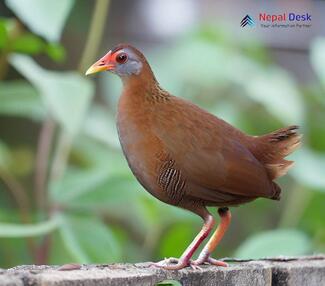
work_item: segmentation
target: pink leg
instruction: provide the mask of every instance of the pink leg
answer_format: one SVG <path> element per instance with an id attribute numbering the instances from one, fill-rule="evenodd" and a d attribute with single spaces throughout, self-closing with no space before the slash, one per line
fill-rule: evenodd
<path id="1" fill-rule="evenodd" d="M 206 262 L 217 266 L 222 266 L 226 267 L 227 263 L 211 258 L 210 255 L 219 243 L 227 230 L 231 220 L 231 214 L 228 208 L 219 208 L 218 212 L 221 218 L 221 221 L 219 225 L 214 233 L 211 237 L 210 239 L 203 249 L 199 256 L 196 260 L 192 262 L 192 264 L 197 266 Z"/>
<path id="2" fill-rule="evenodd" d="M 200 232 L 199 233 L 192 242 L 187 248 L 179 259 L 172 258 L 155 263 L 152 265 L 159 267 L 170 270 L 178 270 L 190 265 L 190 260 L 194 253 L 200 245 L 204 239 L 208 236 L 215 222 L 213 217 L 210 214 L 206 216 L 204 224 Z"/>

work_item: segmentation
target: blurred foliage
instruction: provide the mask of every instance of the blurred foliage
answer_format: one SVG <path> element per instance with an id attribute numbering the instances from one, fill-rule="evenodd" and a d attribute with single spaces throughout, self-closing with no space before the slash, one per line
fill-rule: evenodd
<path id="1" fill-rule="evenodd" d="M 63 27 L 74 1 L 48 1 L 34 0 L 32 5 L 22 0 L 5 0 L 7 5 L 18 18 L 0 18 L 0 124 L 6 135 L 0 137 L 0 267 L 31 263 L 60 263 L 77 262 L 84 263 L 151 260 L 180 254 L 198 231 L 202 222 L 194 215 L 182 210 L 162 204 L 145 192 L 130 171 L 120 149 L 114 120 L 116 105 L 121 88 L 119 78 L 101 75 L 98 82 L 103 95 L 100 100 L 94 100 L 95 90 L 93 81 L 84 77 L 82 70 L 56 71 L 44 68 L 39 63 L 44 54 L 51 61 L 64 62 L 66 52 L 60 41 Z M 324 218 L 325 190 L 325 39 L 316 39 L 310 47 L 310 60 L 317 77 L 312 86 L 304 86 L 298 83 L 293 76 L 273 63 L 266 49 L 258 42 L 253 40 L 242 43 L 218 27 L 203 27 L 184 37 L 167 50 L 152 51 L 147 56 L 161 85 L 174 94 L 187 98 L 249 133 L 259 135 L 289 124 L 299 124 L 304 135 L 304 146 L 291 157 L 297 162 L 289 175 L 281 180 L 283 199 L 280 203 L 262 200 L 234 209 L 233 224 L 215 255 L 235 255 L 242 258 L 263 257 L 283 254 L 296 255 L 325 251 L 325 222 Z M 39 134 L 38 140 L 25 138 L 32 130 L 32 125 Z M 159 285 L 177 285 L 175 281 L 164 281 Z M 193 55 L 202 55 L 201 60 L 193 60 Z M 21 120 L 27 123 L 26 127 L 21 128 Z"/>
<path id="2" fill-rule="evenodd" d="M 270 231 L 266 231 L 253 236 L 248 239 L 239 247 L 235 253 L 236 258 L 248 258 L 273 257 L 280 254 L 290 256 L 299 255 L 303 255 L 308 254 L 311 250 L 311 244 L 310 240 L 303 232 L 295 230 L 282 229 L 280 230 Z"/>

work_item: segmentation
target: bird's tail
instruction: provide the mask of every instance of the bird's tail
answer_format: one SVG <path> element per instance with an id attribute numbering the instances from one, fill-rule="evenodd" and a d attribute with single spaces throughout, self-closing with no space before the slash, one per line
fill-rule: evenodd
<path id="1" fill-rule="evenodd" d="M 264 165 L 268 173 L 271 180 L 273 180 L 286 174 L 289 169 L 293 165 L 294 161 L 285 160 L 284 158 L 296 150 L 300 146 L 301 142 L 302 135 L 297 132 L 299 127 L 295 125 L 280 129 L 268 134 L 254 138 L 254 150 L 252 150 L 254 154 Z"/>

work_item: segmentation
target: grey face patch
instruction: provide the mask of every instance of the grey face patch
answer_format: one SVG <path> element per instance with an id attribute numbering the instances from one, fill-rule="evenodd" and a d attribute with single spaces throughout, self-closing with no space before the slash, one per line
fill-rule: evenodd
<path id="1" fill-rule="evenodd" d="M 140 60 L 135 53 L 133 53 L 130 49 L 126 48 L 119 51 L 126 53 L 128 56 L 128 60 L 124 63 L 122 64 L 116 63 L 116 66 L 114 70 L 114 73 L 118 74 L 120 76 L 124 76 L 137 75 L 141 72 L 142 68 L 142 64 Z"/>

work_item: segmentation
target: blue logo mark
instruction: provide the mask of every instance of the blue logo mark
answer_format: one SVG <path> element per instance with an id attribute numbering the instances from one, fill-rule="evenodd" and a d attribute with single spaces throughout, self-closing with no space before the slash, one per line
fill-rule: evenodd
<path id="1" fill-rule="evenodd" d="M 255 23 L 252 17 L 248 15 L 247 15 L 241 20 L 240 25 L 242 27 L 244 27 L 248 25 L 248 26 L 252 27 L 256 24 Z"/>

